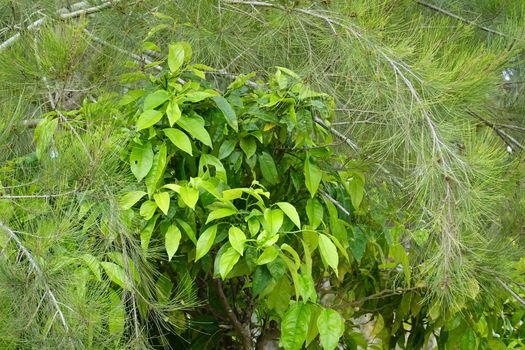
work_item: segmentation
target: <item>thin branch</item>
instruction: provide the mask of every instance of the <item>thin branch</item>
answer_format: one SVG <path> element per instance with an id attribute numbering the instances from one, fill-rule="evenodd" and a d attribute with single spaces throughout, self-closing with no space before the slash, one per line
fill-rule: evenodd
<path id="1" fill-rule="evenodd" d="M 33 256 L 25 246 L 24 246 L 19 238 L 13 230 L 12 230 L 1 221 L 0 222 L 0 228 L 9 235 L 10 239 L 15 241 L 19 249 L 26 257 L 38 276 L 42 281 L 44 288 L 50 299 L 66 332 L 68 332 L 69 328 L 63 313 L 57 300 L 54 294 L 46 280 L 43 272 Z"/>
<path id="2" fill-rule="evenodd" d="M 507 292 L 517 301 L 523 306 L 525 307 L 525 299 L 524 299 L 521 297 L 515 292 L 505 283 L 498 277 L 496 277 L 496 279 Z"/>
<path id="3" fill-rule="evenodd" d="M 4 195 L 0 193 L 0 200 L 5 199 L 11 200 L 14 199 L 46 199 L 60 197 L 68 195 L 77 192 L 77 189 L 66 192 L 57 194 L 33 195 Z"/>
<path id="4" fill-rule="evenodd" d="M 493 129 L 500 138 L 512 149 L 514 146 L 517 147 L 523 151 L 525 150 L 525 146 L 523 145 L 513 137 L 501 129 L 497 124 L 490 121 L 484 118 L 477 113 L 471 110 L 467 110 L 467 113 L 481 121 L 485 125 Z"/>
<path id="5" fill-rule="evenodd" d="M 331 132 L 333 134 L 339 138 L 347 144 L 354 150 L 356 151 L 358 150 L 358 146 L 350 139 L 328 124 L 318 116 L 315 116 L 314 119 L 315 122 Z"/>
<path id="6" fill-rule="evenodd" d="M 404 288 L 398 288 L 393 290 L 387 289 L 360 299 L 345 303 L 333 305 L 331 308 L 336 309 L 343 309 L 349 307 L 358 306 L 369 300 L 384 298 L 388 297 L 402 294 L 406 292 L 425 288 L 427 287 L 421 286 L 414 286 L 416 287 Z"/>
<path id="7" fill-rule="evenodd" d="M 331 202 L 339 209 L 345 214 L 348 216 L 350 216 L 350 212 L 338 201 L 328 194 L 328 193 L 321 189 L 317 190 Z"/>

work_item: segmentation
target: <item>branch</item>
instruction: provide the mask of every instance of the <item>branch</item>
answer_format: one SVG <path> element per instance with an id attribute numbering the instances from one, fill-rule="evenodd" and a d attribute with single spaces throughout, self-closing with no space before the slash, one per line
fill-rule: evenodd
<path id="1" fill-rule="evenodd" d="M 525 307 L 525 300 L 516 293 L 505 283 L 498 277 L 496 277 L 496 279 L 508 293 L 512 295 L 511 296 L 523 306 Z"/>
<path id="2" fill-rule="evenodd" d="M 338 201 L 329 195 L 328 193 L 321 189 L 317 190 L 331 202 L 339 209 L 345 214 L 348 216 L 350 216 L 350 212 Z"/>
<path id="3" fill-rule="evenodd" d="M 500 138 L 501 138 L 512 150 L 513 146 L 517 147 L 523 151 L 525 150 L 525 146 L 523 145 L 513 137 L 506 132 L 500 129 L 498 125 L 484 118 L 477 113 L 471 110 L 467 110 L 467 113 L 474 117 L 478 119 L 484 124 L 489 127 L 493 129 Z"/>
<path id="4" fill-rule="evenodd" d="M 15 241 L 19 249 L 26 257 L 38 276 L 42 281 L 44 288 L 50 299 L 55 309 L 66 332 L 68 332 L 69 328 L 63 313 L 57 300 L 54 294 L 46 280 L 44 275 L 40 267 L 33 256 L 25 246 L 24 246 L 19 238 L 14 231 L 0 221 L 0 228 L 8 234 L 10 238 Z"/>
<path id="5" fill-rule="evenodd" d="M 374 294 L 372 294 L 359 300 L 349 302 L 340 304 L 332 305 L 331 308 L 336 309 L 343 309 L 349 307 L 356 306 L 360 305 L 369 300 L 384 298 L 401 294 L 410 291 L 426 288 L 425 286 L 416 286 L 409 288 L 398 288 L 393 290 L 389 289 L 384 290 Z"/>
<path id="6" fill-rule="evenodd" d="M 315 122 L 331 132 L 333 134 L 339 138 L 347 144 L 354 150 L 356 151 L 358 150 L 358 146 L 350 139 L 331 126 L 330 126 L 323 120 L 317 116 L 315 116 L 314 119 Z"/>
<path id="7" fill-rule="evenodd" d="M 59 197 L 68 195 L 76 192 L 77 190 L 75 190 L 77 189 L 66 192 L 57 194 L 34 195 L 4 195 L 0 193 L 0 200 L 5 199 L 11 200 L 12 199 L 46 199 Z"/>

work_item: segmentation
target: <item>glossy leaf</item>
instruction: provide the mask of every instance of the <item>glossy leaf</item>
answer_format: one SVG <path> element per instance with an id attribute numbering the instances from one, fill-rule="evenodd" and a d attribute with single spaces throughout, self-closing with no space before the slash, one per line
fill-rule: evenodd
<path id="1" fill-rule="evenodd" d="M 262 152 L 258 158 L 260 168 L 263 178 L 271 184 L 276 184 L 279 182 L 279 178 L 276 166 L 274 161 L 271 155 L 266 152 Z"/>
<path id="2" fill-rule="evenodd" d="M 220 96 L 216 96 L 212 98 L 212 99 L 220 110 L 224 116 L 226 121 L 230 126 L 230 127 L 236 131 L 238 131 L 238 125 L 237 116 L 234 110 L 229 103 L 224 97 Z"/>
<path id="3" fill-rule="evenodd" d="M 118 266 L 117 264 L 110 262 L 101 262 L 100 264 L 111 281 L 123 288 L 125 288 L 127 279 L 124 271 L 121 266 Z"/>
<path id="4" fill-rule="evenodd" d="M 152 218 L 156 211 L 158 207 L 157 203 L 156 202 L 151 200 L 148 200 L 143 202 L 140 208 L 140 214 L 143 218 L 144 220 L 148 220 Z"/>
<path id="5" fill-rule="evenodd" d="M 182 114 L 182 113 L 178 104 L 176 100 L 172 99 L 168 104 L 166 111 L 167 116 L 170 127 L 172 127 L 180 118 Z"/>
<path id="6" fill-rule="evenodd" d="M 233 248 L 242 256 L 244 251 L 244 244 L 246 240 L 246 236 L 242 230 L 237 227 L 233 226 L 228 230 L 228 235 L 229 241 Z"/>
<path id="7" fill-rule="evenodd" d="M 219 265 L 219 271 L 222 278 L 225 279 L 230 272 L 238 261 L 240 257 L 240 255 L 237 250 L 236 250 L 232 247 L 230 247 L 221 255 Z"/>
<path id="8" fill-rule="evenodd" d="M 153 197 L 155 202 L 161 211 L 167 216 L 168 212 L 170 204 L 170 197 L 168 192 L 161 192 L 160 193 L 156 193 Z"/>
<path id="9" fill-rule="evenodd" d="M 319 247 L 320 253 L 324 261 L 333 269 L 336 274 L 338 274 L 338 270 L 339 258 L 336 246 L 334 244 L 329 237 L 323 234 L 319 234 Z"/>
<path id="10" fill-rule="evenodd" d="M 246 155 L 246 158 L 251 158 L 255 153 L 257 148 L 256 143 L 254 138 L 250 136 L 245 136 L 247 137 L 243 137 L 240 141 L 240 146 Z"/>
<path id="11" fill-rule="evenodd" d="M 146 142 L 143 144 L 133 144 L 132 150 L 130 156 L 130 167 L 132 172 L 139 182 L 147 175 L 151 168 L 153 163 L 153 157 L 154 155 L 151 142 Z"/>
<path id="12" fill-rule="evenodd" d="M 164 90 L 158 90 L 146 96 L 143 107 L 145 111 L 147 110 L 151 110 L 161 105 L 165 102 L 170 98 L 170 96 L 168 92 Z"/>
<path id="13" fill-rule="evenodd" d="M 178 227 L 174 225 L 170 225 L 166 232 L 165 237 L 165 247 L 168 255 L 168 259 L 170 262 L 172 258 L 176 252 L 179 246 L 180 241 L 182 236 L 181 232 Z"/>
<path id="14" fill-rule="evenodd" d="M 212 221 L 224 218 L 233 215 L 237 213 L 237 210 L 229 208 L 221 208 L 213 210 L 210 214 L 209 214 L 207 219 L 206 224 Z"/>
<path id="15" fill-rule="evenodd" d="M 185 54 L 183 45 L 181 43 L 177 43 L 169 46 L 168 57 L 168 65 L 171 72 L 178 72 L 182 66 L 184 62 L 184 60 Z"/>
<path id="16" fill-rule="evenodd" d="M 272 245 L 273 246 L 266 247 L 262 254 L 259 256 L 256 262 L 257 265 L 264 265 L 269 263 L 273 261 L 278 257 L 279 251 Z"/>
<path id="17" fill-rule="evenodd" d="M 281 227 L 283 223 L 284 218 L 283 211 L 280 209 L 266 209 L 264 213 L 264 217 L 266 225 L 266 229 L 271 236 L 277 233 Z"/>
<path id="18" fill-rule="evenodd" d="M 219 153 L 218 158 L 221 160 L 227 157 L 232 153 L 235 148 L 237 141 L 234 139 L 226 139 L 221 145 L 219 149 Z"/>
<path id="19" fill-rule="evenodd" d="M 146 177 L 145 181 L 147 189 L 148 195 L 152 196 L 156 190 L 159 182 L 163 176 L 166 167 L 167 161 L 167 149 L 164 143 L 159 147 L 159 151 L 154 155 L 153 162 L 152 166 L 150 171 Z"/>
<path id="20" fill-rule="evenodd" d="M 146 192 L 142 191 L 133 191 L 124 195 L 119 202 L 121 209 L 126 210 L 130 208 L 138 202 L 141 198 L 147 194 Z"/>
<path id="21" fill-rule="evenodd" d="M 164 133 L 175 146 L 190 155 L 192 155 L 192 144 L 190 138 L 183 132 L 177 129 L 173 128 L 162 129 Z"/>
<path id="22" fill-rule="evenodd" d="M 142 249 L 145 251 L 149 250 L 148 249 L 151 237 L 156 225 L 156 222 L 158 218 L 158 214 L 148 221 L 147 225 L 143 228 L 140 234 L 141 244 Z"/>
<path id="23" fill-rule="evenodd" d="M 319 186 L 322 178 L 322 173 L 318 166 L 308 157 L 305 162 L 304 169 L 305 183 L 307 188 L 310 193 L 312 198 L 314 197 L 317 192 Z"/>
<path id="24" fill-rule="evenodd" d="M 316 229 L 321 223 L 323 221 L 324 211 L 322 204 L 315 198 L 310 198 L 307 202 L 306 207 L 306 211 L 309 221 L 310 225 L 314 229 Z"/>
<path id="25" fill-rule="evenodd" d="M 207 146 L 212 147 L 212 142 L 209 134 L 204 126 L 204 120 L 199 117 L 190 117 L 182 115 L 177 122 L 177 126 L 178 125 L 194 138 L 200 141 Z"/>
<path id="26" fill-rule="evenodd" d="M 339 342 L 340 337 L 343 335 L 345 327 L 344 326 L 344 320 L 342 316 L 336 311 L 331 309 L 323 309 L 319 315 L 317 321 L 317 325 L 319 332 L 321 344 L 324 350 L 332 350 L 336 348 Z"/>
<path id="27" fill-rule="evenodd" d="M 195 206 L 199 198 L 199 191 L 198 189 L 186 186 L 181 186 L 180 191 L 179 193 L 181 198 L 186 205 L 192 209 L 195 209 Z"/>
<path id="28" fill-rule="evenodd" d="M 311 317 L 311 313 L 309 305 L 301 302 L 295 302 L 288 310 L 282 319 L 281 328 L 281 343 L 285 350 L 300 350 L 305 342 Z"/>
<path id="29" fill-rule="evenodd" d="M 136 123 L 136 127 L 137 131 L 148 128 L 154 125 L 162 119 L 163 115 L 163 113 L 159 111 L 155 110 L 146 110 L 139 116 Z"/>
<path id="30" fill-rule="evenodd" d="M 196 248 L 196 253 L 195 262 L 201 258 L 206 255 L 211 248 L 215 240 L 218 225 L 213 225 L 206 229 L 199 237 L 197 241 Z"/>

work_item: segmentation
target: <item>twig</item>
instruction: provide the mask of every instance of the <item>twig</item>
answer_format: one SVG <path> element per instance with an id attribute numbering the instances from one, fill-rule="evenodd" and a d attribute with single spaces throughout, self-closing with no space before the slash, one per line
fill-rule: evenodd
<path id="1" fill-rule="evenodd" d="M 500 129 L 498 125 L 484 118 L 477 113 L 471 110 L 467 110 L 467 113 L 474 117 L 478 119 L 484 124 L 489 127 L 493 129 L 496 133 L 511 149 L 515 146 L 523 151 L 525 150 L 525 146 L 523 145 L 513 137 L 504 131 Z"/>
<path id="2" fill-rule="evenodd" d="M 338 208 L 345 214 L 348 216 L 350 216 L 350 212 L 338 201 L 329 195 L 328 193 L 321 189 L 317 190 L 324 196 Z"/>
<path id="3" fill-rule="evenodd" d="M 505 283 L 498 277 L 496 277 L 496 279 L 507 292 L 517 301 L 523 306 L 525 307 L 525 300 L 516 293 Z"/>
<path id="4" fill-rule="evenodd" d="M 42 281 L 44 288 L 50 299 L 55 309 L 66 332 L 68 332 L 69 328 L 63 313 L 57 300 L 54 294 L 46 280 L 44 275 L 40 267 L 33 256 L 25 246 L 24 246 L 19 238 L 14 231 L 0 221 L 0 228 L 4 231 L 9 235 L 11 239 L 15 241 L 19 249 L 26 257 L 38 276 Z"/>
<path id="5" fill-rule="evenodd" d="M 15 199 L 46 199 L 59 197 L 68 195 L 77 192 L 76 188 L 75 190 L 57 194 L 34 195 L 6 195 L 0 194 L 0 200 L 5 199 L 10 199 L 8 200 Z"/>
<path id="6" fill-rule="evenodd" d="M 414 290 L 426 288 L 425 286 L 414 286 L 416 287 L 404 288 L 400 288 L 392 290 L 391 289 L 387 289 L 374 294 L 372 294 L 359 300 L 355 300 L 347 303 L 337 304 L 330 307 L 336 309 L 343 309 L 349 307 L 356 306 L 360 305 L 369 300 L 384 298 L 397 295 Z"/>
<path id="7" fill-rule="evenodd" d="M 320 125 L 327 129 L 333 134 L 338 137 L 351 147 L 352 149 L 356 151 L 358 150 L 358 146 L 353 141 L 337 130 L 329 125 L 323 120 L 317 116 L 315 116 L 314 119 L 315 122 Z"/>

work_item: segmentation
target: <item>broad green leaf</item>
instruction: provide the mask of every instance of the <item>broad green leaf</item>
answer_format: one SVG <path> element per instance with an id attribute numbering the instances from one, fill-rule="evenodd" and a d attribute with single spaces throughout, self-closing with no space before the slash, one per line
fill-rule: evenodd
<path id="1" fill-rule="evenodd" d="M 143 96 L 144 94 L 144 90 L 140 89 L 141 90 L 131 90 L 127 92 L 123 95 L 121 99 L 118 103 L 119 106 L 124 106 L 133 102 L 137 100 Z"/>
<path id="2" fill-rule="evenodd" d="M 92 272 L 94 275 L 97 281 L 101 281 L 100 263 L 99 262 L 93 255 L 89 254 L 83 254 L 82 259 Z"/>
<path id="3" fill-rule="evenodd" d="M 263 178 L 271 184 L 277 184 L 279 181 L 279 177 L 274 160 L 270 154 L 266 152 L 262 152 L 262 154 L 258 157 L 260 169 L 262 174 Z"/>
<path id="4" fill-rule="evenodd" d="M 238 140 L 232 139 L 226 139 L 221 145 L 219 149 L 219 153 L 218 158 L 221 160 L 227 157 L 232 153 L 235 148 L 237 141 Z"/>
<path id="5" fill-rule="evenodd" d="M 154 156 L 151 142 L 146 142 L 142 145 L 134 144 L 130 155 L 130 167 L 132 172 L 139 182 L 147 175 L 151 168 L 153 163 L 153 156 Z"/>
<path id="6" fill-rule="evenodd" d="M 170 197 L 168 192 L 161 192 L 160 193 L 156 193 L 153 197 L 155 202 L 162 212 L 167 216 L 168 212 L 170 204 Z"/>
<path id="7" fill-rule="evenodd" d="M 279 230 L 281 227 L 283 223 L 284 218 L 283 211 L 280 209 L 269 209 L 269 208 L 265 210 L 264 215 L 265 227 L 269 234 L 271 236 L 275 235 Z"/>
<path id="8" fill-rule="evenodd" d="M 154 201 L 148 200 L 143 202 L 140 208 L 140 214 L 143 218 L 144 220 L 148 220 L 152 218 L 156 211 L 158 206 L 156 202 Z"/>
<path id="9" fill-rule="evenodd" d="M 38 124 L 36 128 L 34 134 L 34 142 L 36 142 L 36 153 L 37 159 L 41 159 L 48 148 L 53 138 L 53 136 L 57 128 L 58 124 L 58 118 L 50 119 L 46 118 Z"/>
<path id="10" fill-rule="evenodd" d="M 256 143 L 254 138 L 250 136 L 245 136 L 247 137 L 243 137 L 240 141 L 240 146 L 246 155 L 246 158 L 251 158 L 255 153 L 257 148 Z"/>
<path id="11" fill-rule="evenodd" d="M 324 261 L 333 269 L 337 276 L 338 270 L 339 258 L 336 246 L 334 244 L 329 237 L 323 234 L 319 234 L 319 245 L 320 253 Z"/>
<path id="12" fill-rule="evenodd" d="M 194 244 L 196 245 L 197 241 L 195 233 L 192 227 L 185 221 L 181 219 L 176 219 L 176 222 L 181 226 L 183 230 Z"/>
<path id="13" fill-rule="evenodd" d="M 389 252 L 390 254 L 398 264 L 401 264 L 405 278 L 405 283 L 406 283 L 408 287 L 410 287 L 411 271 L 408 256 L 404 248 L 401 244 L 396 244 L 392 246 L 390 246 Z"/>
<path id="14" fill-rule="evenodd" d="M 310 193 L 312 198 L 314 197 L 317 192 L 320 183 L 322 178 L 322 173 L 318 166 L 308 157 L 305 162 L 304 170 L 305 182 L 307 188 Z"/>
<path id="15" fill-rule="evenodd" d="M 184 203 L 189 207 L 194 210 L 197 202 L 199 198 L 199 191 L 198 189 L 186 186 L 181 186 L 179 194 Z"/>
<path id="16" fill-rule="evenodd" d="M 215 240 L 218 225 L 213 225 L 206 229 L 199 237 L 197 241 L 196 248 L 196 254 L 195 261 L 197 261 L 201 258 L 206 255 L 211 248 Z"/>
<path id="17" fill-rule="evenodd" d="M 181 43 L 177 43 L 169 46 L 168 59 L 168 65 L 171 72 L 178 72 L 182 66 L 184 62 L 184 60 L 185 54 L 183 45 Z"/>
<path id="18" fill-rule="evenodd" d="M 110 303 L 110 309 L 108 310 L 107 319 L 108 328 L 109 332 L 113 337 L 118 338 L 122 335 L 125 329 L 126 318 L 126 314 L 122 300 L 119 296 L 116 291 L 110 289 L 108 294 Z"/>
<path id="19" fill-rule="evenodd" d="M 252 281 L 252 291 L 254 296 L 258 296 L 263 292 L 270 286 L 275 283 L 270 273 L 266 267 L 259 266 L 255 270 Z"/>
<path id="20" fill-rule="evenodd" d="M 238 131 L 238 124 L 237 117 L 235 112 L 229 103 L 224 97 L 220 96 L 216 96 L 212 98 L 212 99 L 220 110 L 221 110 L 224 116 L 226 121 L 230 126 L 230 127 L 236 131 Z"/>
<path id="21" fill-rule="evenodd" d="M 324 211 L 322 204 L 316 199 L 314 198 L 310 198 L 307 202 L 306 207 L 306 211 L 309 221 L 310 225 L 314 229 L 316 229 L 321 223 L 323 221 Z"/>
<path id="22" fill-rule="evenodd" d="M 184 95 L 184 99 L 187 101 L 195 103 L 198 102 L 202 101 L 209 98 L 214 97 L 219 95 L 220 94 L 215 91 L 211 90 L 208 90 L 204 91 L 195 91 L 189 92 Z"/>
<path id="23" fill-rule="evenodd" d="M 200 117 L 197 116 L 191 117 L 184 115 L 183 114 L 177 122 L 178 125 L 194 138 L 200 141 L 207 146 L 212 147 L 212 142 L 209 134 L 204 126 L 204 120 Z"/>
<path id="24" fill-rule="evenodd" d="M 381 314 L 377 314 L 373 328 L 371 332 L 372 337 L 375 337 L 383 330 L 384 326 L 384 320 Z"/>
<path id="25" fill-rule="evenodd" d="M 260 221 L 256 218 L 251 218 L 249 219 L 248 220 L 248 227 L 252 238 L 254 236 L 259 232 L 260 228 Z"/>
<path id="26" fill-rule="evenodd" d="M 166 232 L 165 237 L 165 246 L 168 256 L 169 262 L 178 249 L 181 238 L 181 231 L 174 225 L 170 225 Z"/>
<path id="27" fill-rule="evenodd" d="M 347 182 L 347 190 L 350 195 L 352 203 L 355 209 L 358 209 L 362 201 L 364 194 L 364 182 L 361 177 L 357 176 L 355 176 Z"/>
<path id="28" fill-rule="evenodd" d="M 276 312 L 281 318 L 284 314 L 287 309 L 293 294 L 293 289 L 288 279 L 289 278 L 284 277 L 277 281 L 277 283 L 273 289 L 266 297 L 266 303 L 269 309 Z"/>
<path id="29" fill-rule="evenodd" d="M 170 96 L 168 92 L 164 90 L 158 90 L 148 95 L 147 95 L 144 101 L 144 105 L 143 109 L 146 111 L 147 110 L 152 110 L 157 107 L 161 105 L 165 102 L 170 98 Z"/>
<path id="30" fill-rule="evenodd" d="M 287 202 L 280 202 L 276 203 L 279 207 L 294 224 L 300 229 L 301 227 L 300 218 L 296 209 L 293 205 Z"/>
<path id="31" fill-rule="evenodd" d="M 219 265 L 219 271 L 222 278 L 223 279 L 227 278 L 226 277 L 231 271 L 240 258 L 240 256 L 237 250 L 236 250 L 232 247 L 230 247 L 221 255 Z"/>
<path id="32" fill-rule="evenodd" d="M 308 302 L 310 299 L 313 303 L 317 302 L 317 294 L 315 288 L 315 284 L 313 279 L 311 275 L 302 273 L 299 278 L 299 292 L 304 302 Z"/>
<path id="33" fill-rule="evenodd" d="M 224 218 L 233 215 L 237 213 L 237 210 L 235 210 L 231 208 L 220 208 L 214 210 L 209 214 L 207 219 L 206 224 L 212 221 Z"/>
<path id="34" fill-rule="evenodd" d="M 153 159 L 153 163 L 150 171 L 146 177 L 145 181 L 147 189 L 148 195 L 151 197 L 156 190 L 159 182 L 163 176 L 166 167 L 167 161 L 167 150 L 166 145 L 164 142 L 160 147 L 158 152 L 154 155 Z"/>
<path id="35" fill-rule="evenodd" d="M 300 350 L 305 342 L 311 317 L 311 311 L 309 305 L 301 302 L 295 302 L 288 310 L 282 319 L 281 328 L 281 343 L 285 350 Z"/>
<path id="36" fill-rule="evenodd" d="M 137 131 L 148 128 L 154 125 L 162 119 L 163 115 L 163 113 L 159 111 L 155 110 L 146 110 L 139 116 L 136 123 L 136 127 Z"/>
<path id="37" fill-rule="evenodd" d="M 146 192 L 142 191 L 133 191 L 124 195 L 119 202 L 121 209 L 126 210 L 130 208 L 138 202 L 141 198 L 147 194 Z"/>
<path id="38" fill-rule="evenodd" d="M 339 338 L 343 335 L 345 329 L 344 324 L 344 320 L 340 314 L 336 311 L 331 309 L 323 309 L 317 319 L 317 326 L 319 331 L 321 344 L 324 350 L 332 350 L 336 348 L 339 342 Z"/>
<path id="39" fill-rule="evenodd" d="M 142 249 L 145 251 L 149 250 L 148 249 L 150 240 L 153 232 L 155 228 L 157 219 L 158 219 L 159 215 L 156 215 L 148 221 L 147 225 L 143 228 L 140 234 L 141 244 Z"/>
<path id="40" fill-rule="evenodd" d="M 192 155 L 192 144 L 190 138 L 183 132 L 177 129 L 173 128 L 162 129 L 164 133 L 176 147 L 189 154 L 190 155 Z"/>
<path id="41" fill-rule="evenodd" d="M 242 230 L 237 227 L 234 226 L 230 227 L 228 234 L 229 240 L 229 241 L 233 248 L 242 256 L 244 251 L 244 244 L 246 240 L 246 236 Z"/>
<path id="42" fill-rule="evenodd" d="M 323 307 L 317 304 L 309 304 L 310 306 L 311 312 L 311 316 L 310 320 L 309 327 L 306 339 L 305 348 L 310 348 L 310 345 L 314 339 L 318 337 L 319 331 L 317 325 L 317 321 L 319 315 L 323 309 Z"/>
<path id="43" fill-rule="evenodd" d="M 168 104 L 166 111 L 170 127 L 171 127 L 178 121 L 182 114 L 182 113 L 178 104 L 176 100 L 172 99 Z"/>
<path id="44" fill-rule="evenodd" d="M 259 256 L 256 262 L 257 265 L 264 265 L 269 263 L 273 261 L 278 257 L 279 251 L 272 245 L 273 246 L 266 247 L 262 254 Z"/>
<path id="45" fill-rule="evenodd" d="M 110 262 L 101 262 L 100 264 L 111 281 L 123 288 L 126 288 L 126 282 L 127 280 L 126 275 L 122 267 L 114 263 Z"/>

